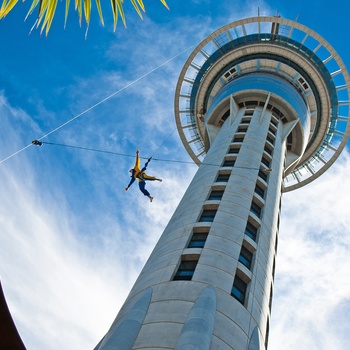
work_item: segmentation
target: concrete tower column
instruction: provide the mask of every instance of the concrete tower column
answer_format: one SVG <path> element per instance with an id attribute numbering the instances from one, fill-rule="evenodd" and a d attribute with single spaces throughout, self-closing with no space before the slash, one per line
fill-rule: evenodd
<path id="1" fill-rule="evenodd" d="M 185 64 L 176 89 L 175 106 L 176 120 L 180 136 L 188 152 L 199 168 L 110 329 L 94 350 L 165 349 L 190 350 L 261 350 L 267 348 L 282 192 L 303 186 L 321 175 L 335 160 L 346 143 L 349 133 L 349 77 L 342 62 L 334 50 L 318 35 L 300 24 L 277 17 L 257 17 L 234 22 L 215 32 L 198 45 Z M 310 36 L 314 41 L 308 45 Z M 297 39 L 292 35 L 298 31 Z"/>
<path id="2" fill-rule="evenodd" d="M 285 150 L 285 135 L 282 123 L 263 107 L 240 109 L 233 99 L 230 114 L 214 138 L 206 156 L 135 284 L 117 319 L 105 339 L 107 344 L 110 338 L 115 343 L 121 344 L 125 334 L 138 330 L 132 349 L 184 348 L 177 344 L 190 344 L 202 350 L 212 348 L 225 349 L 246 349 L 253 334 L 258 345 L 251 349 L 260 349 L 266 332 L 273 276 L 273 268 L 282 181 L 282 174 Z M 185 342 L 183 333 L 190 316 L 204 292 L 215 306 L 205 312 L 201 311 L 193 319 Z M 143 297 L 146 313 L 139 323 L 126 320 Z M 205 240 L 201 243 L 190 240 L 197 235 Z M 220 175 L 226 175 L 225 182 L 221 181 Z M 208 340 L 203 340 L 210 329 Z M 153 297 L 144 298 L 145 293 Z M 205 326 L 209 319 L 212 324 Z M 128 327 L 122 327 L 124 321 Z"/>

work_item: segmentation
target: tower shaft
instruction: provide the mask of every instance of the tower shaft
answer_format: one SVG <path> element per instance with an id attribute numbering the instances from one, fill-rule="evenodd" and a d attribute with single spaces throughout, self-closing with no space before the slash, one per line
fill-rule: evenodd
<path id="1" fill-rule="evenodd" d="M 296 189 L 314 180 L 330 167 L 346 144 L 350 133 L 349 114 L 349 76 L 343 63 L 331 46 L 316 33 L 298 23 L 277 17 L 255 17 L 234 22 L 217 30 L 199 44 L 185 63 L 176 88 L 175 105 L 176 121 L 180 136 L 186 149 L 199 168 L 175 212 L 110 329 L 94 350 L 166 349 L 187 350 L 262 350 L 267 348 L 282 192 Z"/>
<path id="2" fill-rule="evenodd" d="M 263 344 L 267 339 L 272 291 L 276 241 L 277 237 L 285 143 L 283 136 L 284 127 L 272 113 L 260 107 L 240 109 L 233 100 L 233 109 L 216 136 L 204 160 L 136 282 L 113 325 L 102 343 L 101 349 L 109 349 L 108 343 L 118 344 L 118 349 L 183 349 L 190 344 L 200 349 L 226 349 L 245 350 L 250 342 L 251 349 L 260 349 L 252 344 Z M 133 341 L 122 346 L 126 328 L 128 334 L 134 333 Z M 128 316 L 137 311 L 139 317 L 132 327 Z"/>

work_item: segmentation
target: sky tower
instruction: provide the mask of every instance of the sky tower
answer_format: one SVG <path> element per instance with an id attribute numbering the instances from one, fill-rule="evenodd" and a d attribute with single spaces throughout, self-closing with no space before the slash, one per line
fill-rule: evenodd
<path id="1" fill-rule="evenodd" d="M 349 77 L 343 62 L 333 48 L 321 37 L 310 29 L 296 22 L 276 17 L 255 17 L 237 21 L 220 28 L 202 41 L 191 54 L 183 68 L 176 88 L 175 113 L 178 130 L 184 146 L 199 168 L 110 329 L 94 350 L 118 349 L 122 350 L 137 349 L 260 350 L 267 349 L 282 193 L 308 184 L 326 171 L 337 158 L 347 142 L 350 131 L 349 122 Z"/>

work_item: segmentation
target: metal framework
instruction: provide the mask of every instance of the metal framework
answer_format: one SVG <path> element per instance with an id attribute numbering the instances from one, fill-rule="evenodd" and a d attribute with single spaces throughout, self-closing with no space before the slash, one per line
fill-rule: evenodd
<path id="1" fill-rule="evenodd" d="M 175 103 L 175 114 L 176 122 L 181 139 L 187 151 L 196 163 L 200 164 L 206 153 L 205 126 L 211 110 L 217 106 L 215 97 L 222 92 L 231 81 L 244 75 L 261 72 L 287 81 L 297 91 L 304 101 L 309 111 L 310 131 L 306 148 L 296 166 L 284 173 L 284 191 L 289 191 L 300 187 L 314 180 L 328 169 L 337 158 L 347 142 L 350 132 L 349 86 L 350 80 L 344 64 L 334 49 L 319 35 L 307 27 L 296 22 L 278 17 L 254 17 L 237 21 L 220 28 L 209 36 L 198 45 L 187 60 L 182 71 L 176 88 Z M 238 92 L 235 98 L 239 100 L 242 107 L 246 108 L 253 103 L 263 104 L 263 100 L 240 96 Z M 288 114 L 272 105 L 268 105 L 276 116 L 286 122 L 290 121 Z M 291 144 L 296 141 L 290 140 Z"/>

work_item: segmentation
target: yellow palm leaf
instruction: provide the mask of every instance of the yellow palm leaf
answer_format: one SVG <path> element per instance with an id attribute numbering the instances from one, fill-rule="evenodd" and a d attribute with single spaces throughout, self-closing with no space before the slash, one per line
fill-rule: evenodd
<path id="1" fill-rule="evenodd" d="M 142 0 L 137 0 L 137 1 L 139 5 L 143 11 L 144 12 L 146 12 L 144 5 Z"/>
<path id="2" fill-rule="evenodd" d="M 163 5 L 169 10 L 170 10 L 165 0 L 160 0 Z"/>
<path id="3" fill-rule="evenodd" d="M 116 29 L 116 27 L 119 15 L 119 13 L 121 17 L 124 25 L 126 28 L 126 24 L 125 15 L 123 9 L 123 4 L 122 6 L 123 0 L 111 0 L 112 11 L 113 15 L 114 25 L 114 32 Z"/>
<path id="4" fill-rule="evenodd" d="M 82 4 L 83 0 L 76 0 L 76 5 L 75 9 L 78 11 L 79 21 L 80 26 L 81 26 L 82 16 Z"/>
<path id="5" fill-rule="evenodd" d="M 122 19 L 124 25 L 126 28 L 126 24 L 125 15 L 123 10 L 123 6 L 122 4 L 123 0 L 116 0 L 118 10 Z"/>
<path id="6" fill-rule="evenodd" d="M 38 4 L 40 0 L 33 0 L 30 8 L 25 18 L 25 21 L 28 17 L 33 11 Z"/>
<path id="7" fill-rule="evenodd" d="M 114 27 L 114 31 L 116 30 L 116 26 L 118 18 L 118 12 L 116 4 L 114 0 L 111 0 L 112 11 L 113 17 Z"/>
<path id="8" fill-rule="evenodd" d="M 66 0 L 65 13 L 65 14 L 64 28 L 66 28 L 66 26 L 68 15 L 69 8 L 70 2 L 70 0 Z"/>
<path id="9" fill-rule="evenodd" d="M 41 32 L 42 33 L 46 27 L 46 35 L 48 35 L 53 19 L 56 9 L 58 0 L 41 0 L 40 3 L 38 19 L 37 26 L 38 27 L 42 21 Z"/>
<path id="10" fill-rule="evenodd" d="M 39 2 L 38 17 L 36 23 L 36 27 L 38 28 L 40 24 L 44 17 L 46 4 L 47 0 L 40 0 Z"/>
<path id="11" fill-rule="evenodd" d="M 0 19 L 6 16 L 12 9 L 16 4 L 19 1 L 17 0 L 3 0 L 2 7 L 1 5 L 0 12 Z"/>
<path id="12" fill-rule="evenodd" d="M 100 19 L 101 22 L 104 27 L 104 21 L 102 11 L 100 0 L 96 0 L 96 6 L 97 6 Z"/>
<path id="13" fill-rule="evenodd" d="M 38 13 L 37 18 L 33 26 L 37 28 L 41 25 L 41 33 L 45 30 L 47 36 L 56 12 L 58 0 L 32 0 L 32 2 L 25 19 L 31 14 L 32 14 L 35 8 L 38 8 Z M 80 25 L 84 11 L 85 19 L 88 27 L 91 19 L 91 6 L 92 8 L 91 0 L 75 0 L 75 10 L 78 14 Z M 124 25 L 126 28 L 126 21 L 123 6 L 124 0 L 110 0 L 112 10 L 114 26 L 115 31 L 119 15 L 122 19 Z M 0 19 L 5 17 L 13 8 L 18 2 L 18 0 L 2 0 L 2 4 L 0 10 Z M 138 14 L 142 19 L 142 11 L 145 12 L 145 7 L 142 0 L 130 0 L 130 1 Z M 104 26 L 104 20 L 102 12 L 101 0 L 95 0 L 101 22 Z M 65 9 L 65 17 L 64 26 L 66 26 L 70 4 L 70 0 L 66 0 Z M 168 9 L 170 9 L 166 3 L 166 0 L 160 0 L 163 5 Z"/>
<path id="14" fill-rule="evenodd" d="M 141 19 L 143 19 L 142 13 L 140 11 L 138 5 L 135 0 L 130 0 L 132 4 L 137 12 Z M 140 8 L 143 9 L 144 13 L 145 11 L 144 7 L 141 0 L 142 7 Z"/>
<path id="15" fill-rule="evenodd" d="M 46 12 L 45 20 L 46 28 L 46 36 L 47 36 L 51 26 L 56 9 L 58 0 L 53 0 L 49 1 Z M 42 29 L 43 30 L 44 28 L 44 24 Z"/>
<path id="16" fill-rule="evenodd" d="M 89 24 L 90 22 L 91 6 L 91 0 L 85 0 L 84 3 L 84 12 L 86 23 Z"/>

